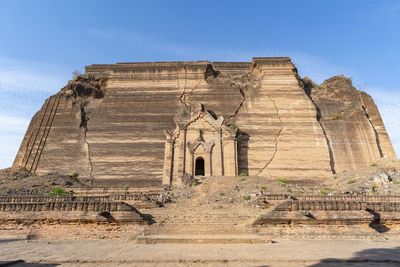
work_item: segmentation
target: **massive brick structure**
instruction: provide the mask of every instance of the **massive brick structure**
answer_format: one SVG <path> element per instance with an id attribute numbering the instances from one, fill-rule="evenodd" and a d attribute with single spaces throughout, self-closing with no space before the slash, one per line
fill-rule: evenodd
<path id="1" fill-rule="evenodd" d="M 318 86 L 310 80 L 301 80 L 289 58 L 253 58 L 252 62 L 210 62 L 206 61 L 184 62 L 128 63 L 87 66 L 85 75 L 71 82 L 57 94 L 47 99 L 41 110 L 33 117 L 14 162 L 14 166 L 22 166 L 34 172 L 57 171 L 66 173 L 77 172 L 94 185 L 113 185 L 146 186 L 168 184 L 180 185 L 183 174 L 230 175 L 246 174 L 263 176 L 266 180 L 281 177 L 300 180 L 324 180 L 337 171 L 348 170 L 367 165 L 382 157 L 396 158 L 395 154 L 377 109 L 370 96 L 353 88 L 351 81 L 341 76 L 335 77 Z"/>

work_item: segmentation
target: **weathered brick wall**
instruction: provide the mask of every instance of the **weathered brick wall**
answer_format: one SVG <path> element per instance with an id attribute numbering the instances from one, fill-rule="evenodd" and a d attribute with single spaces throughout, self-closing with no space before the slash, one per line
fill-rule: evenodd
<path id="1" fill-rule="evenodd" d="M 192 111 L 198 104 L 203 103 L 208 110 L 224 117 L 226 121 L 239 128 L 238 164 L 240 173 L 270 177 L 283 177 L 300 180 L 323 180 L 329 178 L 334 170 L 352 169 L 369 164 L 381 157 L 396 158 L 376 107 L 368 96 L 359 94 L 355 89 L 344 88 L 341 95 L 343 99 L 314 97 L 315 105 L 305 91 L 296 69 L 289 58 L 253 58 L 252 62 L 225 62 L 213 63 L 206 61 L 185 62 L 121 63 L 109 65 L 94 65 L 86 67 L 86 73 L 107 79 L 104 97 L 97 99 L 91 97 L 78 100 L 71 96 L 60 94 L 50 97 L 32 120 L 21 145 L 13 166 L 23 166 L 35 172 L 57 171 L 68 174 L 78 172 L 81 180 L 88 179 L 94 186 L 117 187 L 152 187 L 161 186 L 165 144 L 163 130 L 175 128 L 174 116 L 184 109 Z M 341 103 L 356 108 L 341 119 L 331 118 Z M 320 111 L 319 115 L 315 104 L 319 105 Z"/>
<path id="2" fill-rule="evenodd" d="M 58 201 L 52 202 L 30 202 L 26 203 L 20 202 L 0 202 L 0 211 L 14 211 L 18 212 L 29 211 L 88 211 L 94 212 L 107 211 L 133 211 L 132 207 L 123 202 L 114 202 L 92 201 L 88 202 L 82 201 Z"/>
<path id="3" fill-rule="evenodd" d="M 329 200 L 340 201 L 357 201 L 376 202 L 400 202 L 400 196 L 389 195 L 385 196 L 379 195 L 331 195 L 326 195 L 324 196 L 296 196 L 297 201 L 298 200 L 320 200 L 325 201 Z"/>
<path id="4" fill-rule="evenodd" d="M 301 210 L 310 211 L 364 211 L 368 209 L 378 212 L 400 212 L 400 202 L 376 202 L 354 201 L 346 201 L 324 200 L 312 200 L 308 201 L 302 200 L 297 201 L 288 201 L 276 206 L 275 211 L 303 211 Z"/>

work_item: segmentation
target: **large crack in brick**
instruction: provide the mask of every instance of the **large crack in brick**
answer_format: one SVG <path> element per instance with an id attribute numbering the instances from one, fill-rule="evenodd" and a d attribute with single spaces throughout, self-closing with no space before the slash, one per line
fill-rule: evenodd
<path id="1" fill-rule="evenodd" d="M 375 138 L 377 147 L 381 158 L 384 157 L 383 152 L 381 147 L 378 133 L 372 121 L 371 120 L 366 108 L 364 104 L 363 103 L 362 108 L 368 121 L 371 126 L 374 133 Z"/>
<path id="2" fill-rule="evenodd" d="M 83 128 L 83 139 L 87 147 L 87 158 L 89 165 L 89 176 L 91 184 L 92 186 L 93 184 L 93 174 L 92 176 L 93 170 L 93 166 L 92 162 L 91 157 L 90 145 L 87 139 L 88 126 L 87 126 L 89 118 L 88 119 L 87 114 L 84 105 L 81 105 L 80 109 L 81 113 L 81 119 L 80 128 Z"/>
<path id="3" fill-rule="evenodd" d="M 282 124 L 280 129 L 275 137 L 274 141 L 275 145 L 274 148 L 274 152 L 270 159 L 267 162 L 259 171 L 256 175 L 257 176 L 261 174 L 265 169 L 267 169 L 274 159 L 278 151 L 278 140 L 282 132 L 286 125 L 286 122 L 283 122 L 279 114 L 279 110 L 276 104 L 276 103 L 270 95 L 270 94 L 267 93 L 267 95 L 269 99 L 273 104 L 276 110 L 276 115 L 278 119 L 281 123 Z"/>

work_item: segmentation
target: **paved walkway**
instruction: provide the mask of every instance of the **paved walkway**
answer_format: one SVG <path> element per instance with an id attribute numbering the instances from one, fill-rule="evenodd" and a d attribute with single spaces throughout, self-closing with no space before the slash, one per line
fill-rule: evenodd
<path id="1" fill-rule="evenodd" d="M 341 266 L 345 265 L 358 266 L 400 266 L 400 240 L 387 240 L 383 241 L 371 240 L 305 240 L 299 241 L 281 240 L 271 244 L 159 244 L 155 245 L 137 244 L 130 240 L 79 240 L 57 241 L 30 241 L 14 239 L 0 240 L 0 265 L 8 261 L 23 260 L 25 264 L 13 264 L 9 266 L 137 266 L 269 266 Z"/>

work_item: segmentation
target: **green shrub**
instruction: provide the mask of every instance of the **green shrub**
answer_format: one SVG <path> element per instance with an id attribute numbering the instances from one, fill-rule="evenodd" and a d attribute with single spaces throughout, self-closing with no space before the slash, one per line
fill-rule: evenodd
<path id="1" fill-rule="evenodd" d="M 378 164 L 374 162 L 375 163 L 373 163 L 369 166 L 374 167 L 378 166 Z"/>
<path id="2" fill-rule="evenodd" d="M 277 178 L 278 182 L 285 184 L 287 183 L 287 179 L 285 178 L 278 178 L 278 180 Z"/>
<path id="3" fill-rule="evenodd" d="M 247 176 L 247 174 L 242 172 L 238 175 L 240 177 Z"/>
<path id="4" fill-rule="evenodd" d="M 247 195 L 243 196 L 243 199 L 247 201 L 248 201 L 252 198 L 251 197 L 250 195 Z"/>
<path id="5" fill-rule="evenodd" d="M 68 176 L 72 179 L 77 179 L 78 175 L 78 173 L 74 172 L 73 172 Z"/>
<path id="6" fill-rule="evenodd" d="M 356 182 L 356 180 L 355 179 L 351 179 L 350 180 L 349 179 L 347 183 L 349 184 L 352 184 Z"/>
<path id="7" fill-rule="evenodd" d="M 193 181 L 191 185 L 192 186 L 197 186 L 199 183 L 197 181 Z"/>
<path id="8" fill-rule="evenodd" d="M 66 196 L 71 195 L 71 193 L 67 191 L 65 191 L 65 189 L 61 187 L 56 187 L 54 188 L 53 188 L 49 194 L 49 196 Z"/>
<path id="9" fill-rule="evenodd" d="M 341 118 L 343 116 L 339 113 L 334 113 L 336 114 L 332 114 L 330 117 L 330 119 L 335 120 L 337 120 Z"/>
<path id="10" fill-rule="evenodd" d="M 224 192 L 220 192 L 219 195 L 220 196 L 225 196 L 225 193 Z"/>
<path id="11" fill-rule="evenodd" d="M 264 186 L 261 186 L 260 188 L 261 190 L 265 190 L 268 189 Z"/>

